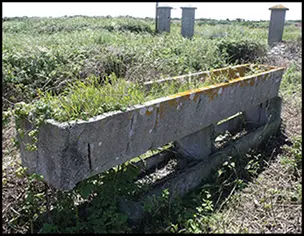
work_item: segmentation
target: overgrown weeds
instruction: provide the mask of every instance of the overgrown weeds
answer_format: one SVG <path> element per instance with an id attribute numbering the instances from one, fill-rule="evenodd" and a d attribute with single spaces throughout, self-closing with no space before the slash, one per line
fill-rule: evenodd
<path id="1" fill-rule="evenodd" d="M 132 81 L 143 80 L 152 80 L 156 78 L 180 75 L 198 71 L 224 67 L 231 63 L 235 64 L 254 59 L 265 51 L 266 39 L 265 32 L 258 30 L 251 30 L 237 26 L 230 26 L 226 28 L 214 26 L 198 26 L 198 31 L 214 33 L 225 31 L 229 33 L 225 40 L 212 40 L 199 33 L 191 40 L 186 40 L 181 36 L 177 26 L 173 24 L 171 34 L 152 35 L 148 29 L 152 27 L 153 21 L 143 21 L 132 19 L 85 17 L 76 17 L 72 18 L 24 18 L 5 21 L 3 25 L 3 88 L 4 108 L 11 106 L 9 102 L 15 103 L 21 101 L 28 102 L 35 98 L 38 90 L 60 92 L 70 83 L 80 80 L 85 80 L 93 75 L 102 79 L 114 73 L 117 77 Z M 113 27 L 112 31 L 105 30 L 104 27 Z M 246 40 L 239 41 L 240 36 Z"/>

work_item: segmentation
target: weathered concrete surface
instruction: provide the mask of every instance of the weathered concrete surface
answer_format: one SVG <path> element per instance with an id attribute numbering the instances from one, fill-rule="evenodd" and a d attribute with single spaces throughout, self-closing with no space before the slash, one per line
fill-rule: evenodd
<path id="1" fill-rule="evenodd" d="M 239 65 L 231 67 L 231 66 L 218 69 L 216 69 L 209 71 L 204 71 L 177 76 L 160 79 L 158 80 L 148 81 L 144 83 L 147 90 L 150 90 L 153 84 L 161 84 L 167 82 L 174 81 L 172 80 L 178 81 L 185 82 L 189 80 L 189 79 L 193 81 L 199 81 L 203 82 L 207 79 L 216 76 L 223 76 L 228 77 L 231 79 L 235 79 L 240 77 L 244 77 L 246 72 L 250 66 L 252 64 L 241 64 L 243 65 Z M 264 65 L 260 65 L 258 66 L 263 66 L 268 70 L 279 69 L 279 67 Z"/>
<path id="2" fill-rule="evenodd" d="M 180 155 L 184 158 L 196 160 L 201 160 L 206 157 L 211 153 L 213 148 L 211 139 L 214 131 L 214 129 L 213 124 L 209 126 L 204 128 L 194 133 L 181 138 L 175 141 L 177 151 L 178 155 Z"/>
<path id="3" fill-rule="evenodd" d="M 241 129 L 245 124 L 244 120 L 243 115 L 242 113 L 236 113 L 238 114 L 228 119 L 224 122 L 222 122 L 214 127 L 214 135 L 218 135 L 223 133 L 227 130 L 230 132 L 240 131 Z"/>
<path id="4" fill-rule="evenodd" d="M 268 43 L 270 46 L 274 44 L 274 43 L 281 42 L 282 40 L 283 33 L 284 29 L 285 17 L 286 11 L 289 10 L 289 9 L 281 5 L 270 8 L 268 9 L 271 10 L 271 16 L 269 28 L 268 37 Z"/>
<path id="5" fill-rule="evenodd" d="M 260 104 L 260 105 L 252 107 L 249 111 L 243 113 L 243 115 L 239 115 L 233 118 L 226 121 L 219 125 L 211 125 L 200 130 L 194 133 L 175 141 L 176 149 L 179 158 L 181 159 L 180 162 L 181 168 L 187 163 L 193 161 L 202 160 L 214 151 L 217 150 L 213 144 L 213 138 L 220 132 L 230 131 L 236 130 L 240 128 L 245 125 L 250 129 L 254 127 L 256 128 L 266 124 L 276 118 L 280 116 L 281 108 L 281 98 L 276 97 Z"/>
<path id="6" fill-rule="evenodd" d="M 276 119 L 252 132 L 247 134 L 235 142 L 234 143 L 211 155 L 207 158 L 195 165 L 187 169 L 182 173 L 169 180 L 167 180 L 165 184 L 158 186 L 136 201 L 121 199 L 120 206 L 121 210 L 128 215 L 129 219 L 135 222 L 141 220 L 144 216 L 144 205 L 149 197 L 157 197 L 161 196 L 163 190 L 168 189 L 170 194 L 170 198 L 173 199 L 178 196 L 181 197 L 190 191 L 194 189 L 205 179 L 210 175 L 210 173 L 230 157 L 235 156 L 242 155 L 248 152 L 249 149 L 252 149 L 258 146 L 267 140 L 270 136 L 275 135 L 279 129 L 281 122 L 281 118 L 276 116 Z"/>
<path id="7" fill-rule="evenodd" d="M 253 127 L 265 124 L 266 122 L 267 124 L 266 107 L 269 101 L 266 101 L 258 105 L 254 106 L 247 110 L 243 112 L 243 114 L 246 124 L 247 124 Z"/>
<path id="8" fill-rule="evenodd" d="M 18 139 L 20 143 L 20 153 L 22 161 L 22 166 L 28 167 L 28 171 L 31 173 L 35 173 L 42 174 L 45 178 L 46 183 L 56 183 L 55 186 L 65 185 L 64 180 L 66 179 L 70 179 L 74 180 L 76 177 L 72 176 L 77 174 L 71 169 L 65 169 L 64 166 L 74 166 L 73 160 L 64 157 L 67 143 L 68 139 L 68 134 L 67 129 L 52 125 L 47 123 L 41 127 L 37 137 L 39 141 L 37 145 L 38 149 L 37 151 L 28 151 L 26 148 L 27 144 L 29 144 L 31 139 L 28 135 L 24 135 L 22 139 L 18 133 Z M 24 130 L 31 131 L 34 127 L 26 120 L 24 120 L 21 126 L 25 127 Z M 86 169 L 86 163 L 81 163 L 82 169 Z M 75 159 L 77 165 L 81 158 Z"/>
<path id="9" fill-rule="evenodd" d="M 194 34 L 194 30 L 195 14 L 195 9 L 198 9 L 195 7 L 181 7 L 182 11 L 182 15 L 181 32 L 182 36 L 186 38 L 192 38 Z"/>
<path id="10" fill-rule="evenodd" d="M 169 33 L 170 32 L 171 16 L 171 11 L 172 7 L 162 6 L 158 7 L 157 8 L 157 31 L 158 33 L 167 32 Z"/>
<path id="11" fill-rule="evenodd" d="M 277 96 L 275 99 L 271 99 L 264 102 L 256 106 L 252 107 L 243 113 L 244 119 L 247 125 L 251 126 L 252 127 L 257 127 L 263 125 L 264 125 L 270 121 L 273 120 L 273 117 L 277 117 L 281 112 L 281 108 L 279 104 L 280 103 L 281 103 L 280 99 Z"/>
<path id="12" fill-rule="evenodd" d="M 32 143 L 32 138 L 27 135 L 26 134 L 21 136 L 21 135 L 18 131 L 17 134 L 17 138 L 20 143 L 20 151 L 22 159 L 22 164 L 28 168 L 30 172 L 35 172 L 37 168 L 38 156 L 38 152 L 36 151 L 29 152 L 26 148 L 27 144 Z M 24 127 L 23 128 L 26 132 L 30 132 L 30 130 L 34 129 L 33 125 L 27 120 L 22 120 L 20 124 L 20 127 Z"/>
<path id="13" fill-rule="evenodd" d="M 152 156 L 147 158 L 142 161 L 139 161 L 133 164 L 139 168 L 140 168 L 140 176 L 156 168 L 169 161 L 169 159 L 173 157 L 173 153 L 174 152 L 165 150 Z"/>
<path id="14" fill-rule="evenodd" d="M 148 102 L 142 105 L 137 105 L 124 112 L 119 111 L 106 113 L 92 118 L 87 121 L 68 122 L 60 123 L 53 120 L 48 120 L 46 125 L 42 126 L 39 132 L 37 155 L 21 148 L 21 157 L 24 166 L 29 167 L 30 171 L 43 175 L 46 182 L 59 189 L 73 189 L 78 182 L 91 176 L 105 171 L 144 153 L 149 149 L 156 148 L 196 132 L 206 127 L 237 113 L 259 104 L 267 100 L 277 96 L 284 68 L 277 68 L 257 75 L 232 80 L 228 82 L 188 91 Z"/>

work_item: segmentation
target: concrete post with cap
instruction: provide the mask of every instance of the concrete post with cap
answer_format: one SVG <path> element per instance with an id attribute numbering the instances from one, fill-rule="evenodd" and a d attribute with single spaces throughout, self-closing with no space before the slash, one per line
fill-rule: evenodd
<path id="1" fill-rule="evenodd" d="M 168 33 L 170 32 L 171 16 L 171 11 L 172 7 L 164 6 L 158 6 L 157 9 L 157 33 L 168 32 Z"/>
<path id="2" fill-rule="evenodd" d="M 268 9 L 271 10 L 271 16 L 269 28 L 268 37 L 268 45 L 272 46 L 274 43 L 281 42 L 282 40 L 283 33 L 285 20 L 285 15 L 287 10 L 289 10 L 289 9 L 280 4 L 272 7 Z"/>
<path id="3" fill-rule="evenodd" d="M 194 34 L 194 29 L 195 13 L 195 9 L 198 9 L 195 7 L 181 7 L 182 11 L 182 24 L 181 32 L 182 36 L 188 38 L 192 38 Z"/>

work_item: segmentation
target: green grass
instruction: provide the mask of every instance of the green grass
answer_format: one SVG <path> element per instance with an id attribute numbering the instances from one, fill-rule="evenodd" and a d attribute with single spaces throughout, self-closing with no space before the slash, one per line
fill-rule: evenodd
<path id="1" fill-rule="evenodd" d="M 103 78 L 114 73 L 118 77 L 131 81 L 150 80 L 163 77 L 180 75 L 192 72 L 214 69 L 250 61 L 254 61 L 265 54 L 267 46 L 267 28 L 253 28 L 237 23 L 225 25 L 200 25 L 196 22 L 194 39 L 190 40 L 184 39 L 180 33 L 180 23 L 172 23 L 170 34 L 155 35 L 148 29 L 153 29 L 154 21 L 150 19 L 142 20 L 136 19 L 89 17 L 71 17 L 69 18 L 17 18 L 3 21 L 2 67 L 3 71 L 3 96 L 5 109 L 9 105 L 7 100 L 13 103 L 21 101 L 28 102 L 35 98 L 38 90 L 61 92 L 68 83 L 79 80 L 85 80 L 92 75 Z M 290 40 L 295 40 L 301 36 L 301 31 L 293 25 L 286 25 L 284 35 Z M 211 35 L 227 33 L 227 37 L 211 39 Z"/>
<path id="2" fill-rule="evenodd" d="M 281 83 L 280 91 L 283 97 L 287 98 L 293 96 L 300 96 L 302 92 L 302 72 L 296 69 L 296 64 L 291 64 L 291 66 L 289 66 L 283 76 L 283 79 Z"/>
<path id="3" fill-rule="evenodd" d="M 97 77 L 93 76 L 85 81 L 77 81 L 68 85 L 60 94 L 56 95 L 51 91 L 43 93 L 41 90 L 38 90 L 38 97 L 31 103 L 27 104 L 21 103 L 16 103 L 14 112 L 15 118 L 22 119 L 28 115 L 35 117 L 43 115 L 45 120 L 51 118 L 60 122 L 69 121 L 80 119 L 85 120 L 110 111 L 124 111 L 134 105 L 142 104 L 145 102 L 175 94 L 181 92 L 231 80 L 230 75 L 212 76 L 202 81 L 194 78 L 185 81 L 177 79 L 160 83 L 153 83 L 149 90 L 146 88 L 145 84 L 136 81 L 132 82 L 117 78 L 114 73 L 101 82 Z M 265 71 L 267 71 L 267 67 L 262 67 L 258 65 L 250 65 L 244 76 L 251 75 Z M 39 119 L 39 124 L 43 121 Z"/>
<path id="4" fill-rule="evenodd" d="M 28 102 L 35 98 L 38 90 L 61 92 L 70 81 L 85 80 L 92 75 L 102 78 L 114 73 L 118 77 L 122 77 L 129 81 L 150 80 L 163 77 L 181 75 L 186 73 L 213 69 L 248 61 L 252 62 L 265 53 L 267 45 L 267 29 L 253 28 L 236 24 L 220 26 L 195 25 L 195 37 L 191 40 L 184 39 L 180 33 L 180 26 L 176 23 L 172 23 L 170 34 L 155 35 L 145 28 L 153 28 L 153 20 L 88 17 L 75 17 L 73 18 L 32 18 L 7 20 L 3 22 L 3 39 L 2 50 L 4 98 L 14 103 L 21 101 Z M 211 35 L 227 32 L 228 36 L 222 38 L 210 39 Z M 295 37 L 302 34 L 292 26 L 285 26 L 290 27 Z M 244 54 L 231 55 L 235 48 Z M 108 29 L 113 26 L 113 31 Z M 250 54 L 253 58 L 247 58 Z"/>

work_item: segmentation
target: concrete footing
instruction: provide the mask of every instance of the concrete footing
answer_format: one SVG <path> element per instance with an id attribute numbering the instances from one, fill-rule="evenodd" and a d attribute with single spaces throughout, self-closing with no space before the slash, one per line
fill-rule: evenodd
<path id="1" fill-rule="evenodd" d="M 151 198 L 155 199 L 161 195 L 163 190 L 168 189 L 172 200 L 176 197 L 183 197 L 185 194 L 199 186 L 204 179 L 208 178 L 209 174 L 230 157 L 242 155 L 246 154 L 249 150 L 257 147 L 277 133 L 280 127 L 281 121 L 280 114 L 282 101 L 280 97 L 276 97 L 269 101 L 266 112 L 268 115 L 267 123 L 248 133 L 230 145 L 209 155 L 204 156 L 197 164 L 184 169 L 182 173 L 175 175 L 170 179 L 166 180 L 166 182 L 151 189 L 152 190 L 135 201 L 125 199 L 121 199 L 120 203 L 120 207 L 123 212 L 127 214 L 130 220 L 136 222 L 142 219 L 145 215 L 144 206 L 147 200 Z M 208 134 L 208 130 L 203 130 L 202 133 Z M 190 135 L 189 140 L 195 137 Z M 200 137 L 200 133 L 198 132 L 197 136 Z M 241 121 L 241 119 L 233 119 Z"/>
<path id="2" fill-rule="evenodd" d="M 201 160 L 212 152 L 212 145 L 211 138 L 214 131 L 212 130 L 214 129 L 213 125 L 211 125 L 207 127 L 192 134 L 187 136 L 180 139 L 175 142 L 177 149 L 178 154 L 186 158 L 196 160 Z"/>

